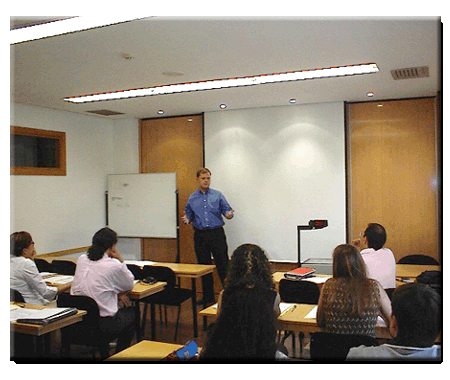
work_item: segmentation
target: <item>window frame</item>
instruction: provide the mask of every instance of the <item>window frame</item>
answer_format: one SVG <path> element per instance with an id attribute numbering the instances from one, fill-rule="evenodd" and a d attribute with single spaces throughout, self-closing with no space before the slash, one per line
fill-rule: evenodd
<path id="1" fill-rule="evenodd" d="M 66 176 L 66 133 L 57 131 L 36 129 L 37 128 L 32 128 L 16 126 L 10 126 L 10 135 L 18 135 L 56 139 L 57 141 L 57 158 L 56 156 L 57 167 L 51 168 L 30 167 L 16 166 L 10 166 L 10 175 L 35 175 L 58 176 Z M 12 145 L 9 149 L 13 149 Z"/>

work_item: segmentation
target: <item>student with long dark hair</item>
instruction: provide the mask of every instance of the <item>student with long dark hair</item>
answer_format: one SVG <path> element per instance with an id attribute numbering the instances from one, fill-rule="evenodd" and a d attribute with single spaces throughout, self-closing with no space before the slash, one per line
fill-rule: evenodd
<path id="1" fill-rule="evenodd" d="M 77 266 L 70 293 L 74 295 L 80 295 L 87 296 L 95 300 L 99 308 L 100 316 L 100 327 L 106 334 L 119 334 L 117 349 L 119 351 L 129 346 L 132 340 L 134 332 L 134 322 L 135 314 L 130 302 L 125 293 L 131 290 L 134 285 L 134 276 L 128 269 L 121 256 L 116 250 L 117 234 L 109 228 L 103 228 L 96 233 L 92 240 L 92 244 L 87 253 L 80 256 L 77 261 Z M 119 299 L 124 307 L 119 308 Z"/>
<path id="2" fill-rule="evenodd" d="M 333 276 L 322 286 L 317 313 L 317 320 L 318 326 L 329 332 L 344 334 L 358 334 L 374 336 L 379 313 L 389 326 L 391 311 L 391 304 L 388 296 L 378 281 L 367 278 L 365 264 L 357 248 L 349 244 L 343 244 L 336 247 L 333 253 Z"/>
<path id="3" fill-rule="evenodd" d="M 217 320 L 208 333 L 206 342 L 200 356 L 200 360 L 229 360 L 238 361 L 259 360 L 272 361 L 278 359 L 288 359 L 287 355 L 279 351 L 279 347 L 276 342 L 276 328 L 279 309 L 277 302 L 278 296 L 271 275 L 268 260 L 262 249 L 256 245 L 245 244 L 235 250 L 231 259 L 225 287 L 219 298 L 219 307 Z"/>
<path id="4" fill-rule="evenodd" d="M 57 294 L 68 289 L 71 284 L 62 285 L 55 287 L 47 286 L 40 274 L 33 260 L 36 254 L 35 244 L 30 233 L 23 231 L 10 234 L 10 288 L 19 292 L 27 303 L 39 305 L 47 305 L 56 298 Z"/>

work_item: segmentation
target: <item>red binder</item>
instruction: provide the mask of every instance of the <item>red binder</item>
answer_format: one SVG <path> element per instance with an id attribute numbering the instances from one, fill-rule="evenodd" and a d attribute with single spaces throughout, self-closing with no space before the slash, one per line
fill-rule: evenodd
<path id="1" fill-rule="evenodd" d="M 314 268 L 303 267 L 299 267 L 284 274 L 284 277 L 288 279 L 293 279 L 298 280 L 306 278 L 311 276 L 314 274 L 315 270 Z"/>

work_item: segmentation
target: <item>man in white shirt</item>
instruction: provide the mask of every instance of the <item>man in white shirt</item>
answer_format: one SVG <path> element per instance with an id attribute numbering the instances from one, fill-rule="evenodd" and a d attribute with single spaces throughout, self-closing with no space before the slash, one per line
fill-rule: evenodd
<path id="1" fill-rule="evenodd" d="M 352 244 L 362 250 L 360 252 L 365 263 L 368 277 L 376 280 L 381 284 L 384 289 L 392 289 L 396 287 L 396 262 L 393 252 L 387 248 L 383 248 L 387 238 L 385 227 L 377 223 L 370 223 L 366 229 L 363 238 L 354 240 Z"/>
<path id="2" fill-rule="evenodd" d="M 77 261 L 77 266 L 70 293 L 74 295 L 80 295 L 87 296 L 95 300 L 99 308 L 100 316 L 100 328 L 104 333 L 118 336 L 117 350 L 119 351 L 129 346 L 132 340 L 135 329 L 135 313 L 130 301 L 125 294 L 134 287 L 134 276 L 128 269 L 122 258 L 116 249 L 117 234 L 109 228 L 103 228 L 94 235 L 91 246 L 86 254 L 81 255 Z M 119 300 L 125 307 L 119 309 Z"/>

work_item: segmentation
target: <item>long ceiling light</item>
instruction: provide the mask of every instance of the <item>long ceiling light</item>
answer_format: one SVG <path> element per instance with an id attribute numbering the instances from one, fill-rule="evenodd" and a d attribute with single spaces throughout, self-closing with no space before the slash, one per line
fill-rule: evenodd
<path id="1" fill-rule="evenodd" d="M 113 92 L 67 97 L 63 100 L 74 103 L 81 103 L 123 99 L 137 97 L 153 96 L 205 90 L 209 90 L 238 87 L 249 86 L 271 83 L 312 79 L 336 77 L 377 73 L 379 70 L 375 63 L 366 63 L 364 64 L 352 65 L 336 67 L 278 73 L 266 74 L 256 76 L 235 78 L 219 79 L 195 82 L 182 83 L 143 88 L 125 90 Z"/>
<path id="2" fill-rule="evenodd" d="M 130 17 L 115 15 L 117 16 L 77 16 L 38 24 L 10 29 L 10 44 L 16 44 L 24 42 L 76 32 L 111 25 L 130 21 L 146 17 Z"/>

